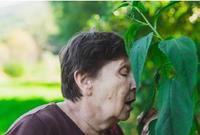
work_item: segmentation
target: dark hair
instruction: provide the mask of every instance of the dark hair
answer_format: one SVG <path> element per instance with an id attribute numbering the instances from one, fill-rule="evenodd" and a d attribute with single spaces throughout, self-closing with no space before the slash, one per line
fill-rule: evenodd
<path id="1" fill-rule="evenodd" d="M 74 79 L 74 73 L 75 71 L 79 71 L 85 73 L 86 73 L 92 77 L 95 77 L 100 69 L 107 63 L 112 60 L 116 60 L 122 57 L 128 57 L 126 53 L 124 42 L 122 38 L 118 35 L 112 32 L 83 32 L 77 35 L 68 42 L 67 46 L 63 48 L 60 52 L 59 57 L 60 55 L 61 69 L 61 87 L 63 96 L 68 99 L 74 102 L 78 100 L 82 95 L 77 84 L 76 83 Z"/>

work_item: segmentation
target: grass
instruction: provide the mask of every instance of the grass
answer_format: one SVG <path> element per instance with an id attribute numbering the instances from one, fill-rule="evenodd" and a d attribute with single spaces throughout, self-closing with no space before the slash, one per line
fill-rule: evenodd
<path id="1" fill-rule="evenodd" d="M 48 101 L 58 98 L 61 98 L 62 96 L 60 90 L 60 85 L 56 83 L 52 83 L 32 82 L 11 82 L 13 83 L 8 83 L 0 84 L 0 99 L 10 99 L 17 98 L 21 100 L 24 99 L 24 100 L 29 99 L 37 98 L 41 98 Z"/>

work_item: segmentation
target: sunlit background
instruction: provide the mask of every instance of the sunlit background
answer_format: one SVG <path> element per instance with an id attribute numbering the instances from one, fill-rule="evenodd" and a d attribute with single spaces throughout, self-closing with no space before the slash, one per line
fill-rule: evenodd
<path id="1" fill-rule="evenodd" d="M 87 31 L 91 29 L 103 31 L 114 31 L 124 36 L 127 30 L 132 23 L 132 20 L 127 17 L 127 8 L 122 8 L 116 11 L 114 10 L 121 2 L 49 2 L 45 1 L 41 2 L 5 2 L 0 2 L 0 134 L 3 134 L 14 120 L 25 112 L 36 106 L 50 102 L 55 102 L 63 100 L 60 91 L 60 73 L 58 57 L 57 55 L 62 46 L 66 45 L 68 39 L 76 33 L 82 31 Z M 165 37 L 171 34 L 175 36 L 183 35 L 190 36 L 198 45 L 200 42 L 200 26 L 200 6 L 199 2 L 181 2 L 180 4 L 168 10 L 161 18 L 159 22 L 158 31 Z M 143 93 L 139 93 L 134 107 L 135 109 L 132 113 L 130 119 L 126 122 L 122 122 L 121 125 L 126 135 L 136 134 L 136 116 L 141 112 L 144 107 L 142 103 L 145 102 L 145 92 Z M 156 9 L 166 4 L 168 2 L 146 2 L 144 3 L 147 8 L 147 16 L 152 17 Z M 151 61 L 147 61 L 147 72 L 145 72 L 145 82 L 144 89 L 148 89 L 149 80 L 148 79 L 150 75 L 149 72 L 154 66 Z M 138 33 L 138 37 L 144 34 L 147 29 L 143 29 Z"/>

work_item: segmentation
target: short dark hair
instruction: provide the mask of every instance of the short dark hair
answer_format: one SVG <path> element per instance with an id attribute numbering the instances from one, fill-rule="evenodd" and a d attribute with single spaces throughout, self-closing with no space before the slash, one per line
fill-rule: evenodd
<path id="1" fill-rule="evenodd" d="M 75 36 L 68 42 L 67 46 L 63 48 L 60 52 L 59 57 L 60 55 L 61 71 L 61 83 L 62 95 L 66 98 L 74 102 L 81 98 L 82 95 L 79 88 L 74 79 L 74 73 L 75 71 L 79 71 L 85 73 L 86 73 L 92 77 L 95 77 L 100 69 L 107 63 L 112 60 L 116 60 L 123 57 L 128 57 L 126 53 L 124 42 L 124 41 L 120 36 L 115 33 L 111 32 L 82 32 Z"/>

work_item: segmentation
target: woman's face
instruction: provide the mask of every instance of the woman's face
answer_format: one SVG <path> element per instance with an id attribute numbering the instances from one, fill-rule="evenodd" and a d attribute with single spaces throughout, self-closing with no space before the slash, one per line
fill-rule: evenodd
<path id="1" fill-rule="evenodd" d="M 113 61 L 110 62 L 103 66 L 98 73 L 97 77 L 93 79 L 93 96 L 92 104 L 94 105 L 97 112 L 102 115 L 100 118 L 104 119 L 125 120 L 129 118 L 130 113 L 132 109 L 131 107 L 131 103 L 135 100 L 135 94 L 136 88 L 135 81 L 132 74 L 130 70 L 130 64 L 127 58 L 121 58 L 121 59 Z"/>

